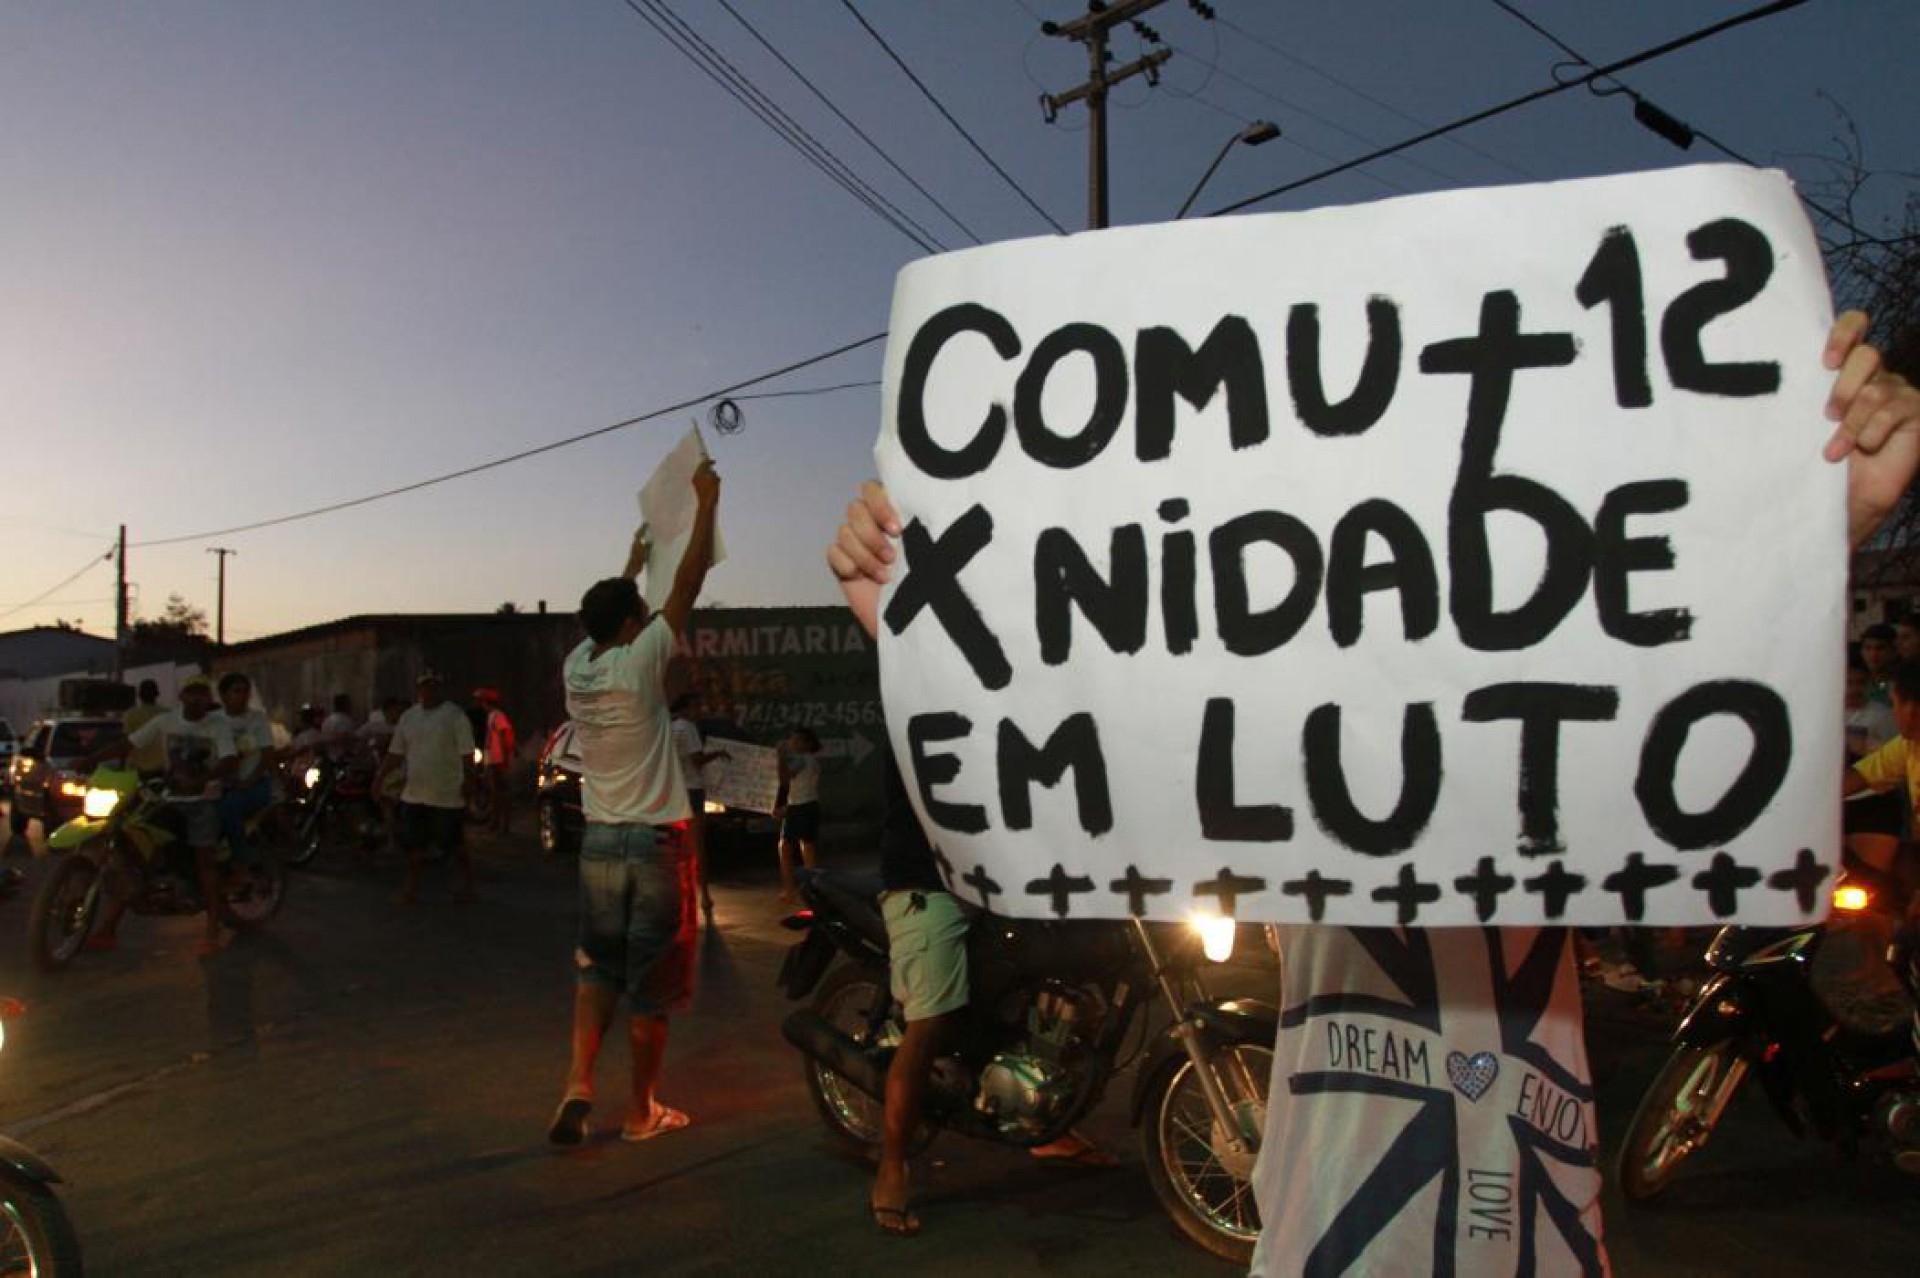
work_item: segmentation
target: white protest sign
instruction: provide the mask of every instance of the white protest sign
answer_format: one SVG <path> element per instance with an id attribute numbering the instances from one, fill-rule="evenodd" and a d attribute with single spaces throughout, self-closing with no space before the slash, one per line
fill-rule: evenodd
<path id="1" fill-rule="evenodd" d="M 710 782 L 705 797 L 730 807 L 771 814 L 776 806 L 779 787 L 777 751 L 771 748 L 724 738 L 707 737 L 704 746 L 705 751 L 725 752 L 728 757 L 709 763 Z"/>
<path id="2" fill-rule="evenodd" d="M 1845 468 L 1823 464 L 1827 292 L 1810 226 L 1781 174 L 1701 166 L 1598 180 L 1420 196 L 1352 208 L 1117 230 L 956 252 L 907 266 L 895 291 L 877 462 L 906 530 L 882 607 L 881 676 L 896 757 L 957 893 L 1015 915 L 1179 918 L 1198 908 L 1255 920 L 1412 925 L 1793 922 L 1821 914 L 1838 847 Z"/>
<path id="3" fill-rule="evenodd" d="M 638 494 L 638 502 L 648 529 L 648 551 L 643 592 L 650 609 L 658 610 L 666 600 L 693 529 L 698 504 L 692 486 L 693 474 L 708 455 L 697 426 L 692 426 L 658 466 Z M 716 518 L 710 567 L 724 562 L 726 552 Z"/>

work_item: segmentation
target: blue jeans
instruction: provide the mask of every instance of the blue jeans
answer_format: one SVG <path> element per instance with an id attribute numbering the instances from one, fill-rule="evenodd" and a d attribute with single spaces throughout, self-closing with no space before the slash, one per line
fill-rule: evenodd
<path id="1" fill-rule="evenodd" d="M 632 824 L 612 825 L 589 822 L 579 855 L 581 924 L 575 959 L 579 980 L 625 992 L 634 1015 L 664 1016 L 691 1003 L 697 918 L 695 858 L 681 828 Z"/>
<path id="2" fill-rule="evenodd" d="M 252 782 L 227 788 L 214 803 L 219 818 L 222 837 L 226 840 L 232 859 L 239 860 L 247 847 L 245 826 L 248 819 L 272 801 L 272 788 L 269 779 L 263 776 Z"/>

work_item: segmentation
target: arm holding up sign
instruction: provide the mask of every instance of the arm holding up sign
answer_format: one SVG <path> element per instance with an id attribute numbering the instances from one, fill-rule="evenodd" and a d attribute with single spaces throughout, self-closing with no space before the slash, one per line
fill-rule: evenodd
<path id="1" fill-rule="evenodd" d="M 720 486 L 720 481 L 711 458 L 701 462 L 692 479 L 698 505 L 693 530 L 676 571 L 672 588 L 660 611 L 676 635 L 684 629 L 712 562 L 715 522 Z"/>

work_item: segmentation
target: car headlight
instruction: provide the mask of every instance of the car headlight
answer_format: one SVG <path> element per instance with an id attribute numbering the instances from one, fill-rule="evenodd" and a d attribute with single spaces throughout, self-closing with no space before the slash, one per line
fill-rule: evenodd
<path id="1" fill-rule="evenodd" d="M 59 792 L 62 797 L 86 799 L 92 792 L 84 781 L 66 780 L 59 783 Z"/>
<path id="2" fill-rule="evenodd" d="M 1190 916 L 1189 924 L 1200 937 L 1204 954 L 1209 961 L 1219 963 L 1228 961 L 1233 953 L 1237 927 L 1235 920 L 1229 917 L 1196 913 Z"/>
<path id="3" fill-rule="evenodd" d="M 122 797 L 120 791 L 104 788 L 84 788 L 83 812 L 86 817 L 96 819 L 104 819 L 112 814 Z"/>
<path id="4" fill-rule="evenodd" d="M 709 799 L 704 801 L 703 806 L 704 812 L 709 815 L 723 814 L 728 810 L 725 804 L 716 800 Z"/>

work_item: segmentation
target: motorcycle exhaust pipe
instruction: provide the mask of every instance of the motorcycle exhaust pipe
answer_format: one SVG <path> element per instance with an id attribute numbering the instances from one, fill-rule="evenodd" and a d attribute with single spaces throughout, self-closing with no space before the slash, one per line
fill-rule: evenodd
<path id="1" fill-rule="evenodd" d="M 872 1097 L 883 1100 L 886 1070 L 855 1041 L 814 1012 L 804 1008 L 792 1012 L 782 1023 L 782 1033 L 788 1042 L 808 1057 L 823 1064 Z"/>

